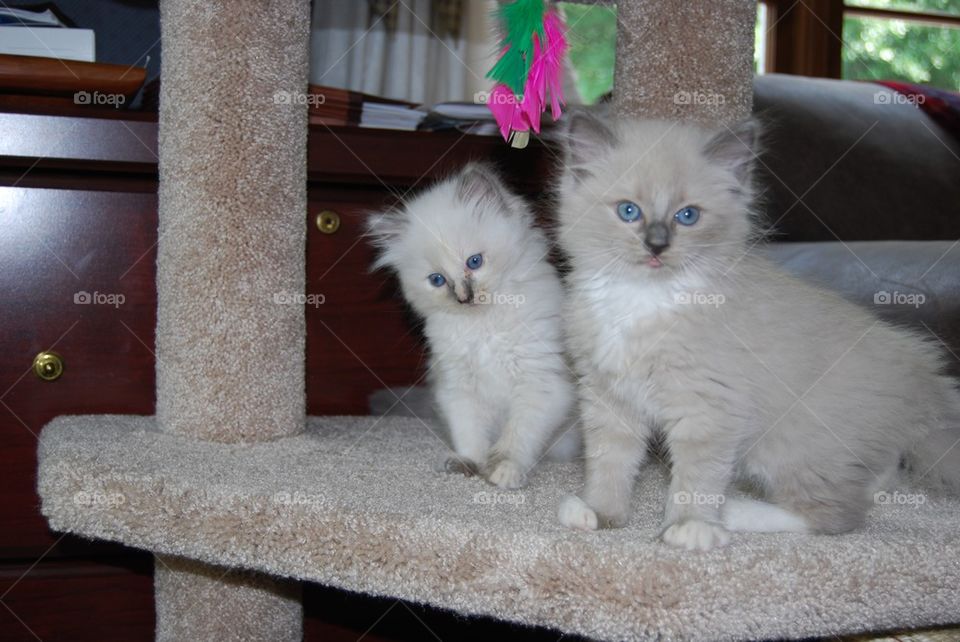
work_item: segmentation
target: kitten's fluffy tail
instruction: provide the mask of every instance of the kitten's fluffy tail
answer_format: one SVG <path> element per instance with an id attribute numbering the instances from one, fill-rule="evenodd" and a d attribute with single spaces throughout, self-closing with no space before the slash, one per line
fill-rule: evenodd
<path id="1" fill-rule="evenodd" d="M 904 461 L 907 469 L 914 481 L 937 490 L 943 490 L 960 495 L 960 421 L 954 427 L 935 430 L 927 434 L 912 450 L 905 454 Z"/>

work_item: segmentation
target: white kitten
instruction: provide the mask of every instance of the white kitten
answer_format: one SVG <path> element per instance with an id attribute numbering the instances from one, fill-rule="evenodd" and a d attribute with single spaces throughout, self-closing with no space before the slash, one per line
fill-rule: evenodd
<path id="1" fill-rule="evenodd" d="M 941 350 L 914 332 L 888 324 L 832 293 L 788 276 L 772 263 L 750 252 L 754 126 L 750 123 L 715 133 L 690 125 L 639 121 L 607 124 L 586 115 L 572 116 L 566 171 L 560 187 L 561 243 L 571 261 L 568 319 L 569 346 L 580 377 L 580 400 L 587 456 L 586 482 L 582 498 L 568 497 L 560 507 L 560 522 L 583 529 L 623 526 L 629 518 L 633 478 L 644 457 L 649 436 L 659 432 L 671 453 L 671 480 L 661 537 L 668 544 L 691 549 L 708 549 L 728 542 L 728 530 L 843 532 L 860 526 L 880 486 L 904 463 L 925 480 L 960 487 L 960 403 L 955 381 L 943 375 Z M 751 481 L 766 501 L 723 502 L 729 487 L 737 479 Z"/>
<path id="2" fill-rule="evenodd" d="M 526 485 L 526 475 L 554 442 L 563 442 L 558 448 L 572 455 L 580 434 L 567 423 L 576 395 L 564 358 L 561 321 L 562 291 L 560 279 L 547 259 L 548 245 L 523 200 L 509 192 L 492 170 L 484 165 L 470 164 L 459 175 L 439 183 L 406 204 L 402 211 L 372 217 L 368 231 L 380 253 L 375 267 L 389 267 L 397 273 L 407 302 L 423 317 L 430 350 L 429 377 L 440 414 L 450 431 L 452 445 L 459 458 L 448 462 L 448 469 L 469 473 L 479 469 L 494 484 L 508 489 Z"/>

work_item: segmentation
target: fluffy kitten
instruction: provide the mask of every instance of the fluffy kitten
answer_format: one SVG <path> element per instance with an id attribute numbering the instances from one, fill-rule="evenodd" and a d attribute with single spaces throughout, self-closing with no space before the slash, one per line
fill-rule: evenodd
<path id="1" fill-rule="evenodd" d="M 662 437 L 670 451 L 671 480 L 660 538 L 673 546 L 704 550 L 727 543 L 729 530 L 843 532 L 860 526 L 876 492 L 904 459 L 921 476 L 958 487 L 960 467 L 960 399 L 955 382 L 942 374 L 941 352 L 914 332 L 893 326 L 832 293 L 792 277 L 749 249 L 755 236 L 751 218 L 754 124 L 714 132 L 687 125 L 648 121 L 605 123 L 584 114 L 572 117 L 566 169 L 560 185 L 560 241 L 571 262 L 567 311 L 569 347 L 581 379 L 579 392 L 587 461 L 583 498 L 568 496 L 561 505 L 558 518 L 567 526 L 586 529 L 623 526 L 628 521 L 633 481 L 652 433 Z M 768 501 L 723 502 L 729 486 L 736 480 L 748 480 Z"/>
<path id="2" fill-rule="evenodd" d="M 458 460 L 448 460 L 448 469 L 470 473 L 479 468 L 491 483 L 508 489 L 525 486 L 527 473 L 555 441 L 562 442 L 556 447 L 570 457 L 576 449 L 580 433 L 564 424 L 575 403 L 575 390 L 563 355 L 561 282 L 547 258 L 548 246 L 524 202 L 505 187 L 490 167 L 472 163 L 457 175 L 432 187 L 406 204 L 401 212 L 373 216 L 368 231 L 380 253 L 375 267 L 389 267 L 397 273 L 407 302 L 425 319 L 425 333 L 430 347 L 429 375 L 439 412 L 448 428 Z"/>

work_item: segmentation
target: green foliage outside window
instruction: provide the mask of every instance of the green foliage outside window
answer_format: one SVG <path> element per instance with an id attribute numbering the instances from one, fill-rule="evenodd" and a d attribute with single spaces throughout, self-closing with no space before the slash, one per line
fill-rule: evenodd
<path id="1" fill-rule="evenodd" d="M 844 21 L 842 52 L 842 77 L 852 79 L 884 79 L 914 82 L 952 90 L 960 90 L 960 29 L 893 19 L 847 16 Z M 559 2 L 569 28 L 570 61 L 574 71 L 574 83 L 584 103 L 591 104 L 612 89 L 617 24 L 615 7 Z M 920 11 L 933 11 L 960 16 L 960 0 L 847 0 L 848 6 L 861 6 Z M 756 32 L 758 40 L 765 36 L 763 27 L 758 20 Z"/>
<path id="2" fill-rule="evenodd" d="M 960 28 L 936 26 L 909 21 L 849 16 L 844 19 L 842 58 L 842 77 L 854 79 L 880 79 L 908 81 L 953 90 L 960 90 Z M 848 4 L 884 8 L 914 10 L 928 10 L 960 15 L 960 0 L 848 0 Z"/>
<path id="3" fill-rule="evenodd" d="M 568 29 L 569 59 L 574 71 L 574 82 L 584 104 L 592 104 L 612 89 L 615 55 L 616 33 L 616 8 L 609 6 L 559 2 L 558 5 L 563 12 Z"/>
<path id="4" fill-rule="evenodd" d="M 960 0 L 845 0 L 845 5 L 853 7 L 862 7 L 892 9 L 907 11 L 928 11 L 960 16 Z"/>

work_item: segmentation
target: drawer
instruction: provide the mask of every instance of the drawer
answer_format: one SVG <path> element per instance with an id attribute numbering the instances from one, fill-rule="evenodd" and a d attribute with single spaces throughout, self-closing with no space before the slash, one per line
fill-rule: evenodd
<path id="1" fill-rule="evenodd" d="M 307 244 L 307 358 L 306 369 L 308 409 L 309 414 L 362 414 L 367 412 L 368 395 L 379 388 L 413 384 L 424 374 L 425 349 L 416 318 L 403 304 L 396 280 L 385 272 L 370 273 L 369 269 L 374 257 L 373 250 L 363 237 L 365 219 L 368 213 L 384 206 L 390 197 L 382 193 L 366 191 L 354 194 L 313 190 L 309 198 Z M 315 219 L 323 212 L 333 212 L 340 223 L 336 230 L 320 231 Z"/>
<path id="2" fill-rule="evenodd" d="M 61 414 L 100 413 L 152 414 L 154 410 L 155 246 L 157 221 L 155 194 L 102 192 L 0 187 L 0 356 L 0 461 L 6 482 L 0 486 L 0 508 L 5 524 L 0 531 L 0 557 L 39 555 L 58 540 L 37 512 L 39 500 L 35 492 L 37 434 L 50 419 Z M 31 371 L 34 356 L 51 349 L 63 357 L 64 373 L 54 381 L 43 381 Z"/>

